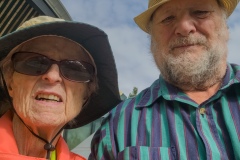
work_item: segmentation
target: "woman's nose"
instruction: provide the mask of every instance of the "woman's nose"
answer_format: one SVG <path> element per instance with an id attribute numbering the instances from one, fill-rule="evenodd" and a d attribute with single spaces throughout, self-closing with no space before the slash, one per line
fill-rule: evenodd
<path id="1" fill-rule="evenodd" d="M 59 67 L 57 64 L 52 64 L 52 65 L 46 73 L 42 75 L 42 79 L 51 83 L 62 82 L 62 79 Z"/>

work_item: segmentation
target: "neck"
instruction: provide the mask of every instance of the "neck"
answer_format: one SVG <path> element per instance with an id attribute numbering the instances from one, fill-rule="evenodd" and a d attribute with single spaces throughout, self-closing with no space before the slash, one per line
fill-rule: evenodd
<path id="1" fill-rule="evenodd" d="M 16 114 L 14 114 L 13 121 L 13 130 L 17 145 L 18 146 L 19 154 L 29 156 L 37 157 L 42 158 L 46 158 L 47 152 L 44 148 L 45 142 L 32 134 L 29 130 L 23 123 Z M 52 144 L 53 145 L 55 146 L 60 136 L 60 133 L 55 139 Z M 45 139 L 47 139 L 47 138 L 40 134 L 35 132 L 35 134 L 36 134 Z M 43 135 L 47 135 L 47 133 L 46 133 Z M 54 135 L 50 137 L 53 138 Z M 49 141 L 52 139 L 48 140 Z"/>
<path id="2" fill-rule="evenodd" d="M 221 86 L 221 82 L 219 82 L 215 84 L 208 88 L 204 90 L 196 90 L 186 91 L 182 91 L 185 93 L 193 100 L 198 104 L 200 104 L 207 100 L 211 97 L 218 91 Z"/>

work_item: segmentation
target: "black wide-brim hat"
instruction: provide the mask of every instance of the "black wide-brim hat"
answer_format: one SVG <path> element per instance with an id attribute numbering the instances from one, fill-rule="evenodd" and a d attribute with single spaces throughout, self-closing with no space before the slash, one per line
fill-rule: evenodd
<path id="1" fill-rule="evenodd" d="M 91 55 L 96 65 L 97 70 L 98 88 L 97 92 L 90 97 L 89 101 L 82 109 L 80 113 L 74 120 L 76 123 L 73 125 L 66 125 L 66 129 L 76 128 L 84 125 L 89 123 L 94 120 L 102 116 L 112 109 L 116 105 L 121 101 L 119 94 L 117 72 L 115 62 L 111 48 L 109 43 L 107 34 L 100 29 L 94 26 L 84 23 L 69 21 L 65 21 L 61 19 L 44 16 L 40 16 L 29 20 L 28 27 L 21 28 L 11 33 L 0 38 L 0 60 L 4 59 L 13 48 L 22 43 L 32 38 L 44 35 L 53 35 L 65 37 L 74 41 L 78 43 L 84 47 Z M 5 91 L 0 90 L 1 94 Z M 1 110 L 7 111 L 3 108 Z M 4 97 L 0 97 L 1 100 Z M 4 105 L 0 106 L 4 107 Z"/>

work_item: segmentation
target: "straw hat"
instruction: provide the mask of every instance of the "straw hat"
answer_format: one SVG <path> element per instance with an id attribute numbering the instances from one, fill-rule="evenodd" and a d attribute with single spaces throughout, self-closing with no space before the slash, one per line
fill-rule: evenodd
<path id="1" fill-rule="evenodd" d="M 76 124 L 70 126 L 68 125 L 64 128 L 76 128 L 84 125 L 102 116 L 108 112 L 112 108 L 120 102 L 120 99 L 118 85 L 117 72 L 115 63 L 112 51 L 106 33 L 94 26 L 88 24 L 77 22 L 69 21 L 65 21 L 61 19 L 45 16 L 38 16 L 40 17 L 33 18 L 21 25 L 18 30 L 11 33 L 0 38 L 0 60 L 6 57 L 11 50 L 18 45 L 30 39 L 43 35 L 53 35 L 65 37 L 74 41 L 81 45 L 90 53 L 93 58 L 96 65 L 97 71 L 97 76 L 99 89 L 98 89 L 96 94 L 91 97 L 88 104 L 82 109 L 79 115 L 75 118 Z M 6 105 L 1 105 L 6 102 L 2 95 L 0 98 L 0 111 L 4 112 L 10 107 Z M 0 93 L 4 92 L 0 87 Z M 1 115 L 4 113 L 0 113 L 0 117 Z"/>
<path id="2" fill-rule="evenodd" d="M 150 20 L 152 15 L 157 8 L 165 3 L 171 1 L 169 0 L 149 0 L 148 9 L 139 15 L 134 18 L 135 23 L 144 31 L 148 33 L 149 33 L 148 28 L 148 24 Z M 222 0 L 222 3 L 226 9 L 228 16 L 230 16 L 240 0 Z"/>

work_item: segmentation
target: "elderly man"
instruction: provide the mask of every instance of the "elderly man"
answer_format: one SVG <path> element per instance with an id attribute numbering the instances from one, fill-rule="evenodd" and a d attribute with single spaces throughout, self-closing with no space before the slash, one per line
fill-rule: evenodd
<path id="1" fill-rule="evenodd" d="M 142 30 L 150 34 L 151 40 L 151 50 L 156 63 L 161 73 L 160 77 L 148 88 L 139 93 L 135 98 L 129 99 L 121 103 L 114 109 L 103 123 L 101 128 L 96 134 L 92 142 L 92 152 L 89 159 L 108 160 L 112 159 L 137 160 L 170 160 L 174 159 L 189 160 L 240 160 L 240 66 L 227 63 L 227 43 L 229 38 L 229 34 L 226 21 L 237 5 L 240 0 L 149 0 L 149 8 L 134 19 Z"/>

